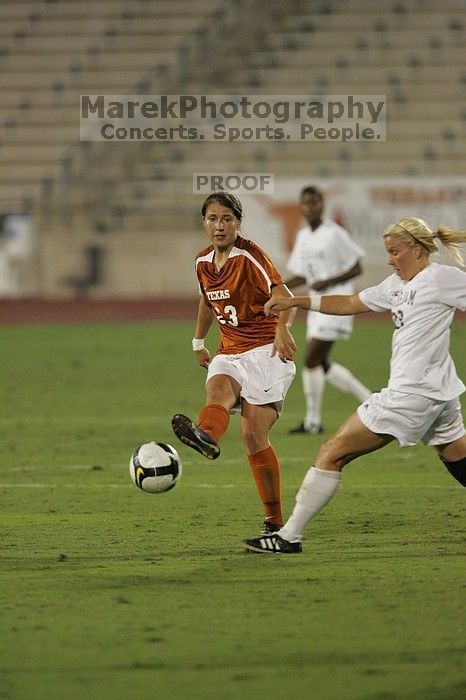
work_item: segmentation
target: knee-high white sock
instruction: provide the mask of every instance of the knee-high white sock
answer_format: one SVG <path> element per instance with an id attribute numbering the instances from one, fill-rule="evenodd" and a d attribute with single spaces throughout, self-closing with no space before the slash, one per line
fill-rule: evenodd
<path id="1" fill-rule="evenodd" d="M 348 369 L 337 363 L 332 362 L 326 374 L 326 379 L 330 384 L 338 389 L 351 393 L 362 402 L 366 400 L 370 396 L 372 392 L 359 381 Z"/>
<path id="2" fill-rule="evenodd" d="M 341 478 L 341 472 L 324 470 L 315 467 L 311 467 L 306 474 L 301 486 L 296 496 L 296 504 L 292 514 L 278 534 L 288 541 L 293 542 L 300 541 L 306 527 L 310 521 L 328 502 L 334 494 L 339 485 Z"/>
<path id="3" fill-rule="evenodd" d="M 306 415 L 304 421 L 305 427 L 308 429 L 311 424 L 321 424 L 321 409 L 326 377 L 322 367 L 319 366 L 311 369 L 306 367 L 302 368 L 302 381 L 304 393 L 306 401 Z"/>

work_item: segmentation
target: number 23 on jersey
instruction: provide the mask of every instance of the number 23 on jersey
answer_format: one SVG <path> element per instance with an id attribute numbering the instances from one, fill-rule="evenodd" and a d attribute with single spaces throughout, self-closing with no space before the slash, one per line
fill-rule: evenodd
<path id="1" fill-rule="evenodd" d="M 234 326 L 238 326 L 238 320 L 236 308 L 232 305 L 226 305 L 222 311 L 219 307 L 215 306 L 213 307 L 219 323 L 223 325 L 228 324 Z"/>

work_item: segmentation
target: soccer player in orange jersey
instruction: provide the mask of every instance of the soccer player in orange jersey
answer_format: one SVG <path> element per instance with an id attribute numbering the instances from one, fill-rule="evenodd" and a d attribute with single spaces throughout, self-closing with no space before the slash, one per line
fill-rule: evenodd
<path id="1" fill-rule="evenodd" d="M 199 253 L 195 261 L 200 297 L 193 348 L 199 364 L 207 369 L 206 402 L 199 414 L 197 425 L 181 413 L 172 418 L 172 428 L 180 440 L 211 460 L 220 455 L 219 441 L 229 426 L 230 412 L 240 411 L 242 438 L 265 514 L 265 532 L 277 531 L 283 523 L 281 501 L 279 461 L 269 439 L 270 430 L 280 414 L 285 396 L 295 374 L 295 343 L 289 329 L 294 315 L 293 311 L 275 316 L 266 316 L 263 309 L 265 302 L 275 295 L 292 296 L 267 254 L 251 241 L 240 236 L 242 204 L 235 196 L 224 192 L 216 192 L 207 197 L 202 207 L 203 224 L 211 244 Z M 220 345 L 213 359 L 203 343 L 214 318 L 220 330 Z"/>

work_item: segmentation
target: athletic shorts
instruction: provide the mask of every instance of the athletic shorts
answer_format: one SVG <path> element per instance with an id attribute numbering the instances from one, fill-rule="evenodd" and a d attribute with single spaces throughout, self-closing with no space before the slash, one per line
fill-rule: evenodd
<path id="1" fill-rule="evenodd" d="M 327 341 L 335 341 L 341 339 L 349 339 L 351 335 L 353 326 L 353 316 L 341 316 L 322 314 L 311 310 L 307 315 L 307 327 L 306 336 L 307 340 L 316 339 Z"/>
<path id="2" fill-rule="evenodd" d="M 224 374 L 232 377 L 241 385 L 240 398 L 254 405 L 274 404 L 278 414 L 280 415 L 285 397 L 297 370 L 293 361 L 282 362 L 276 354 L 271 358 L 272 343 L 243 353 L 234 355 L 220 354 L 216 355 L 209 364 L 206 382 L 215 375 Z M 240 405 L 234 407 L 233 411 L 240 411 Z"/>
<path id="3" fill-rule="evenodd" d="M 373 394 L 357 408 L 357 412 L 360 419 L 367 428 L 375 433 L 391 435 L 396 438 L 401 447 L 413 446 L 420 441 L 431 446 L 442 445 L 453 441 L 465 435 L 465 429 L 461 412 L 461 406 L 458 397 L 448 401 L 435 400 L 418 394 L 403 393 L 383 388 L 381 392 Z"/>

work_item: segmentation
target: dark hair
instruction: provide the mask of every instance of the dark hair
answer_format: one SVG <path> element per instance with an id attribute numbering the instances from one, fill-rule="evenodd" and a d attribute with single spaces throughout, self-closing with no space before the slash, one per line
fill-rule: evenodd
<path id="1" fill-rule="evenodd" d="M 235 195 L 221 191 L 215 192 L 209 195 L 204 202 L 201 210 L 202 216 L 204 219 L 208 206 L 212 203 L 217 203 L 230 209 L 238 220 L 242 220 L 242 205 L 239 199 Z"/>
<path id="2" fill-rule="evenodd" d="M 315 186 L 306 186 L 301 190 L 301 194 L 300 197 L 302 198 L 304 194 L 309 194 L 319 198 L 323 201 L 324 197 L 323 193 L 320 189 Z"/>

